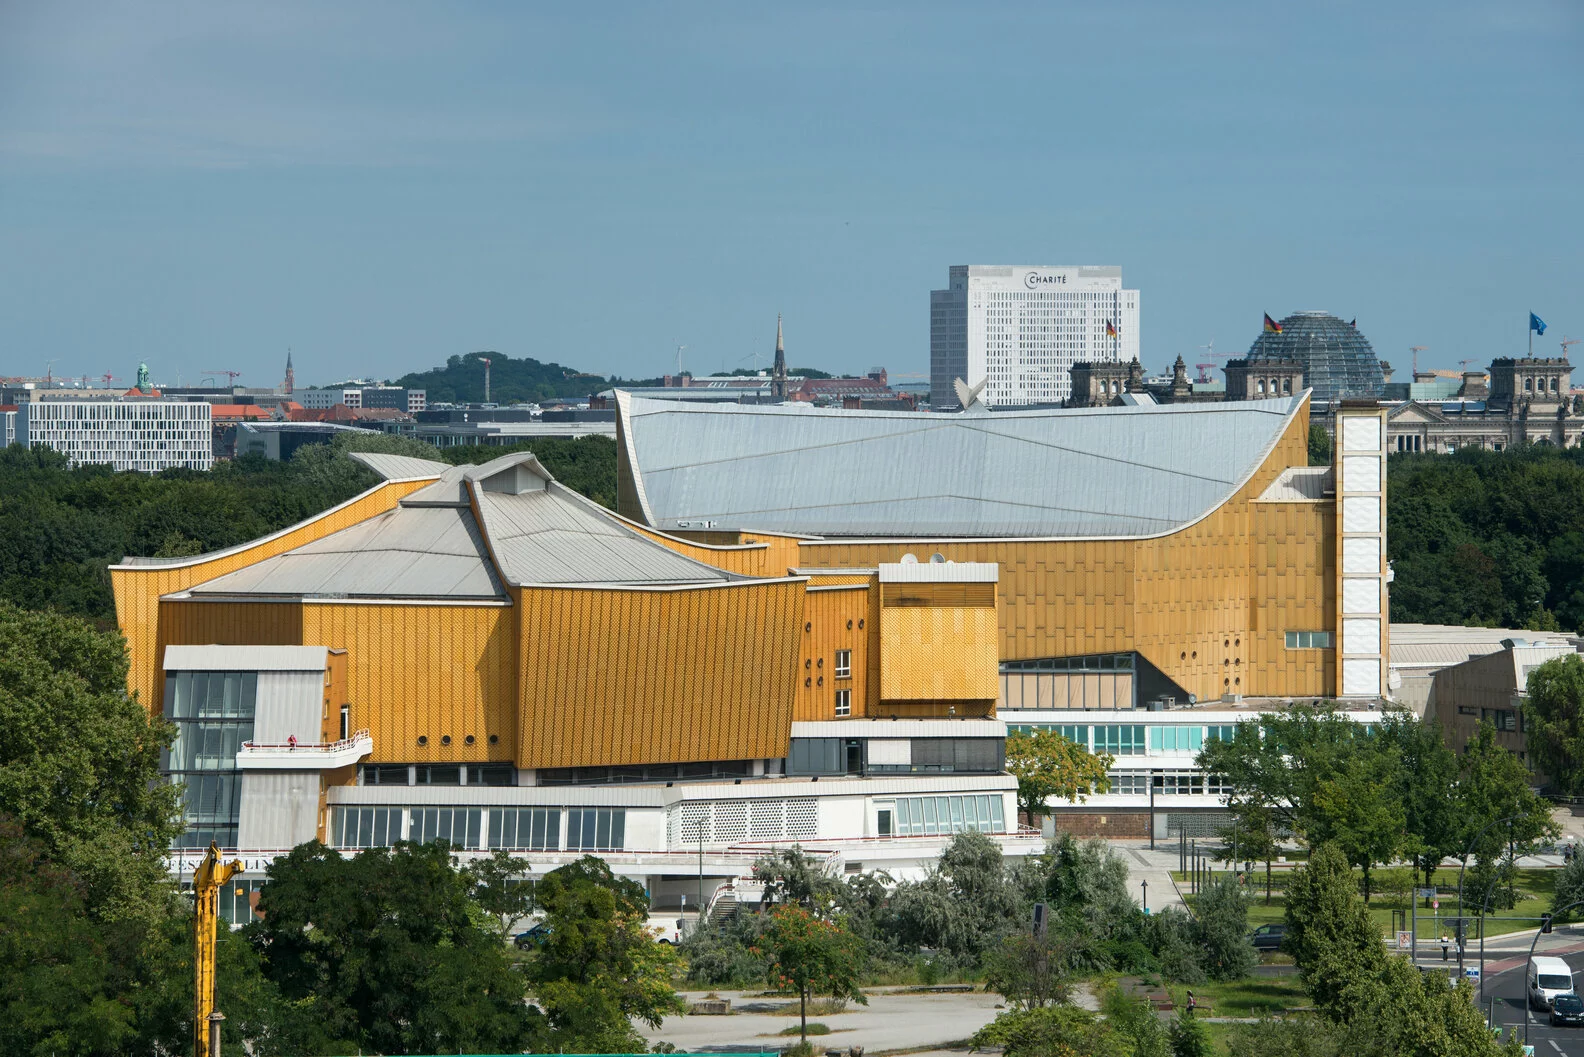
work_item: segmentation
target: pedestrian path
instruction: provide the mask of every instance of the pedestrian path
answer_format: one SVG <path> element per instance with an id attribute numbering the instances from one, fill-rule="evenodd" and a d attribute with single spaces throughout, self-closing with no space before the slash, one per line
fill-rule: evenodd
<path id="1" fill-rule="evenodd" d="M 1147 895 L 1147 907 L 1152 913 L 1171 907 L 1184 908 L 1180 893 L 1170 874 L 1178 868 L 1179 856 L 1175 845 L 1169 850 L 1163 847 L 1151 850 L 1146 842 L 1114 841 L 1109 842 L 1129 868 L 1130 884 L 1135 900 L 1141 900 Z"/>

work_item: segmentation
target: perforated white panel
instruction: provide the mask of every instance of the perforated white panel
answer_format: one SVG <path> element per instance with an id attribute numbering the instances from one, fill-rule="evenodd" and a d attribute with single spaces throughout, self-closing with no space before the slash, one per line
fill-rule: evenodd
<path id="1" fill-rule="evenodd" d="M 1352 537 L 1343 540 L 1343 573 L 1348 574 L 1378 574 L 1381 570 L 1381 541 L 1375 537 Z"/>
<path id="2" fill-rule="evenodd" d="M 1381 524 L 1380 513 L 1380 499 L 1376 496 L 1348 496 L 1343 499 L 1343 531 L 1350 533 L 1379 533 Z"/>
<path id="3" fill-rule="evenodd" d="M 787 838 L 804 840 L 816 838 L 818 830 L 818 800 L 810 799 L 787 800 Z"/>
<path id="4" fill-rule="evenodd" d="M 701 834 L 705 844 L 719 845 L 753 841 L 805 840 L 816 838 L 818 829 L 817 801 L 813 799 L 768 799 L 688 802 L 672 807 L 668 813 L 667 838 L 669 848 L 682 849 L 699 842 Z"/>
<path id="5" fill-rule="evenodd" d="M 749 840 L 759 841 L 783 839 L 785 832 L 785 800 L 757 800 L 750 802 Z"/>
<path id="6" fill-rule="evenodd" d="M 1368 696 L 1380 693 L 1380 660 L 1373 658 L 1348 658 L 1343 661 L 1342 694 L 1350 696 Z"/>
<path id="7" fill-rule="evenodd" d="M 739 842 L 747 838 L 748 830 L 748 803 L 743 801 L 716 802 L 714 809 L 714 837 L 717 841 L 731 843 Z"/>
<path id="8" fill-rule="evenodd" d="M 1357 456 L 1345 456 L 1343 460 L 1343 487 L 1346 492 L 1380 492 L 1381 476 L 1381 457 L 1377 455 L 1359 455 Z"/>
<path id="9" fill-rule="evenodd" d="M 1349 614 L 1380 614 L 1380 578 L 1346 578 L 1343 582 L 1343 612 Z"/>
<path id="10" fill-rule="evenodd" d="M 1381 653 L 1381 623 L 1378 618 L 1368 617 L 1352 617 L 1343 619 L 1341 652 L 1346 653 L 1377 654 Z"/>
<path id="11" fill-rule="evenodd" d="M 1342 451 L 1347 452 L 1377 452 L 1382 450 L 1382 424 L 1378 417 L 1343 417 L 1341 421 L 1342 431 Z"/>

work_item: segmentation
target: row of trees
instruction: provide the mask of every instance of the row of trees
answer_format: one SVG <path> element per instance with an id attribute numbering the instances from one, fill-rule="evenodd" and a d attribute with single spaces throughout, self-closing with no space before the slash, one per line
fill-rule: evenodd
<path id="1" fill-rule="evenodd" d="M 1300 705 L 1238 724 L 1232 739 L 1210 741 L 1197 757 L 1197 766 L 1225 778 L 1234 825 L 1223 835 L 1231 857 L 1269 862 L 1286 834 L 1312 845 L 1331 844 L 1363 873 L 1365 899 L 1369 898 L 1372 871 L 1381 864 L 1410 859 L 1429 885 L 1443 858 L 1473 855 L 1472 892 L 1485 891 L 1504 854 L 1556 834 L 1548 803 L 1531 789 L 1528 768 L 1512 753 L 1496 743 L 1493 727 L 1485 723 L 1460 754 L 1445 745 L 1439 725 L 1423 723 L 1407 712 L 1391 712 L 1371 730 L 1328 706 Z"/>
<path id="2" fill-rule="evenodd" d="M 1207 888 L 1192 917 L 1174 909 L 1147 916 L 1133 900 L 1126 864 L 1102 840 L 1080 841 L 1064 833 L 1040 855 L 1006 861 L 996 841 L 974 830 L 956 834 L 928 875 L 917 881 L 896 881 L 881 872 L 835 877 L 798 849 L 775 853 L 756 862 L 754 873 L 766 886 L 761 909 L 700 930 L 685 940 L 689 979 L 701 985 L 746 985 L 771 973 L 763 938 L 778 907 L 797 907 L 852 934 L 862 973 L 872 977 L 914 975 L 928 981 L 951 975 L 981 976 L 1013 1003 L 1028 1007 L 1044 1006 L 1062 995 L 1073 978 L 1101 972 L 1157 973 L 1185 983 L 1238 978 L 1249 973 L 1256 959 L 1247 942 L 1247 906 L 1242 891 L 1230 881 Z M 1033 904 L 1044 903 L 1048 911 L 1042 937 L 1033 937 Z"/>
<path id="3" fill-rule="evenodd" d="M 105 466 L 70 467 L 65 457 L 47 449 L 27 450 L 17 446 L 0 451 L 0 599 L 31 609 L 53 609 L 107 623 L 115 616 L 107 566 L 127 556 L 182 556 L 228 547 L 263 536 L 334 506 L 378 482 L 374 474 L 345 456 L 348 451 L 382 450 L 459 463 L 483 462 L 515 448 L 435 448 L 413 441 L 376 434 L 342 434 L 333 444 L 305 446 L 286 463 L 253 456 L 216 464 L 210 472 L 168 470 L 156 475 L 115 473 Z M 560 481 L 609 507 L 615 504 L 615 444 L 609 437 L 592 437 L 575 440 L 535 440 L 531 449 Z"/>
<path id="4" fill-rule="evenodd" d="M 1393 620 L 1573 631 L 1584 628 L 1584 449 L 1521 445 L 1498 452 L 1469 448 L 1447 455 L 1393 455 L 1389 464 L 1388 497 L 1391 528 L 1389 548 L 1396 576 L 1392 589 Z"/>

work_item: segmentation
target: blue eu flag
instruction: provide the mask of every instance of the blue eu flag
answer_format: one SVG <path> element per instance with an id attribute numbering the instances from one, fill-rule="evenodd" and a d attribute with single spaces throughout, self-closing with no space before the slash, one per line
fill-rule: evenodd
<path id="1" fill-rule="evenodd" d="M 1544 321 L 1531 311 L 1529 319 L 1529 329 L 1541 335 L 1545 334 L 1546 326 Z"/>

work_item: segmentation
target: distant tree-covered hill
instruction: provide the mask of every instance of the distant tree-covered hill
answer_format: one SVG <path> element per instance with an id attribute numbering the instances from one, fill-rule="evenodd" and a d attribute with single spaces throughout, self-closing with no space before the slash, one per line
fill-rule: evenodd
<path id="1" fill-rule="evenodd" d="M 445 402 L 467 403 L 484 401 L 484 368 L 480 359 L 490 359 L 490 401 L 499 404 L 585 398 L 622 380 L 583 372 L 551 362 L 547 363 L 528 357 L 516 359 L 494 352 L 484 351 L 450 356 L 445 366 L 408 374 L 396 379 L 394 384 L 403 387 L 425 389 L 428 403 Z M 647 379 L 628 384 L 657 384 Z"/>

